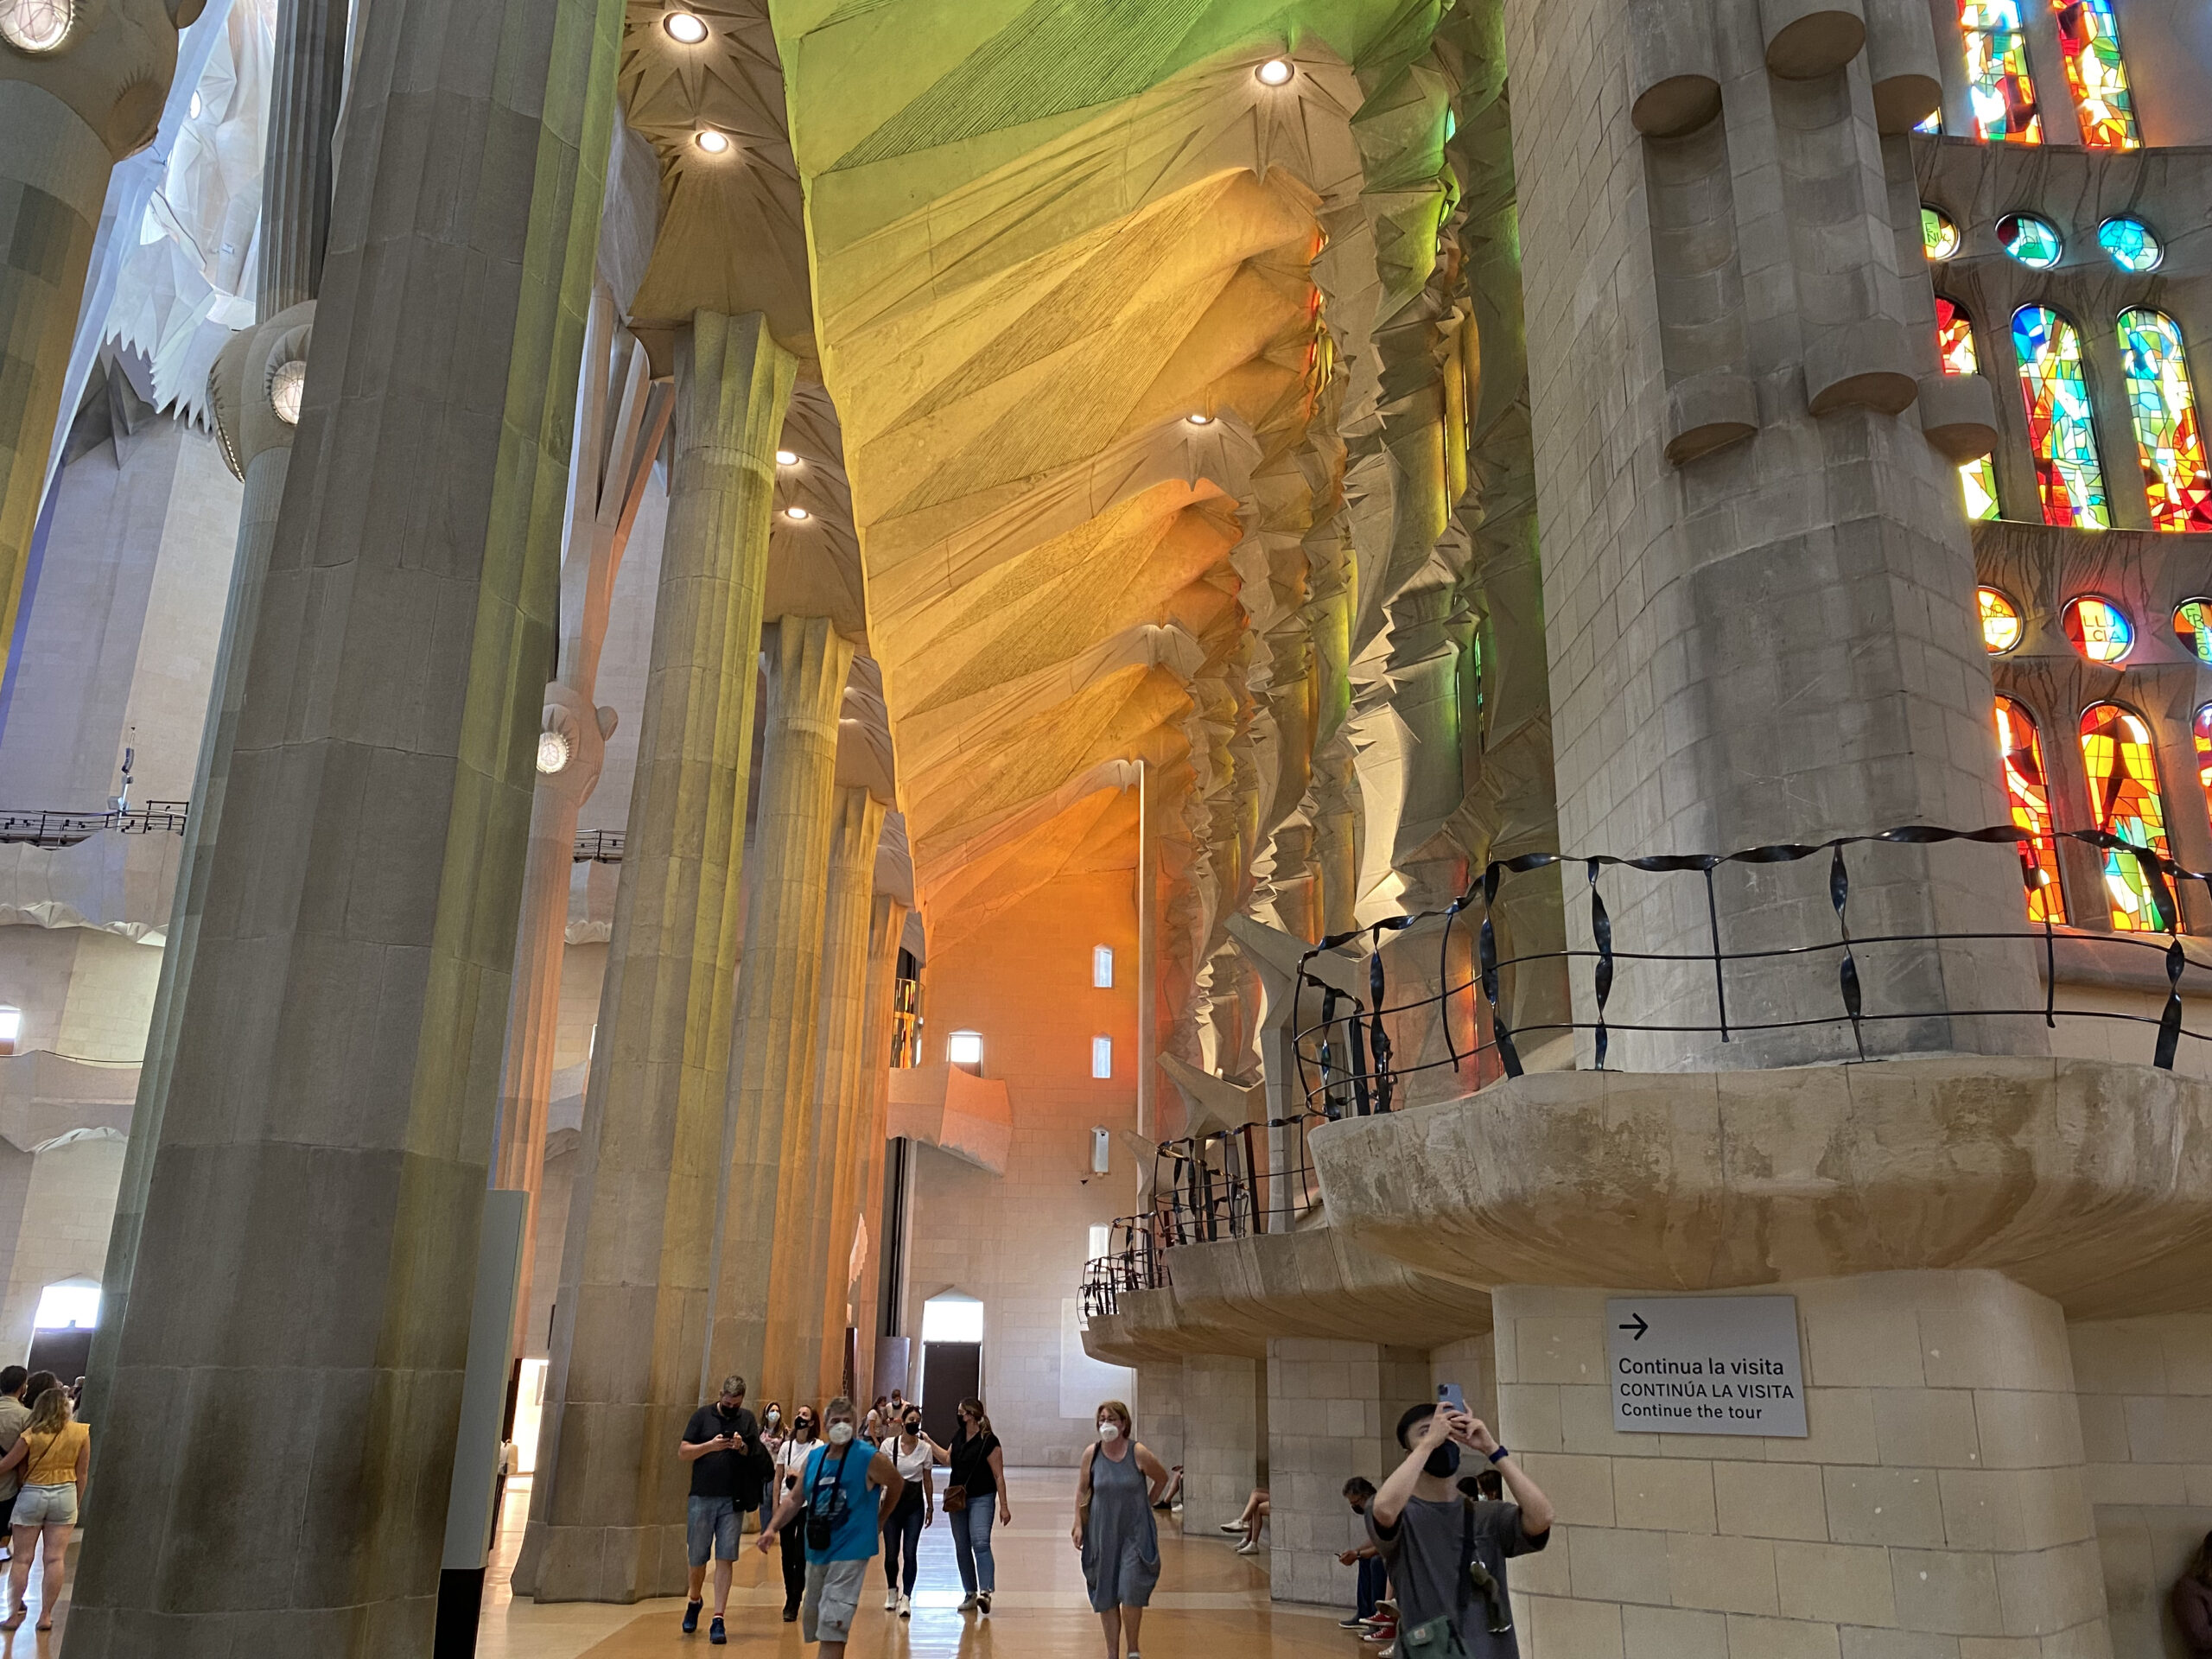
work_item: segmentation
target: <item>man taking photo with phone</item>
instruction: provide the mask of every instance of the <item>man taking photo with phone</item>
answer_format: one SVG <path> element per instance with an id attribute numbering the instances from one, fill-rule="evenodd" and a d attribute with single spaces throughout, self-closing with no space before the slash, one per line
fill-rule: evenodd
<path id="1" fill-rule="evenodd" d="M 1367 1505 L 1369 1531 L 1388 1567 L 1399 1611 L 1397 1659 L 1520 1659 L 1508 1598 L 1506 1560 L 1545 1548 L 1554 1516 L 1552 1503 L 1482 1421 L 1448 1401 L 1411 1407 L 1397 1423 L 1397 1440 L 1408 1453 Z M 1456 1490 L 1464 1452 L 1485 1459 L 1502 1477 L 1510 1497 L 1507 1502 L 1478 1503 Z"/>
<path id="2" fill-rule="evenodd" d="M 678 1458 L 690 1465 L 690 1485 L 687 1508 L 687 1541 L 690 1578 L 683 1632 L 695 1633 L 702 1610 L 704 1577 L 710 1555 L 715 1564 L 715 1602 L 709 1628 L 709 1643 L 726 1643 L 724 1619 L 734 1566 L 741 1546 L 744 1513 L 758 1505 L 760 1442 L 757 1422 L 744 1405 L 746 1385 L 743 1377 L 733 1375 L 722 1380 L 719 1398 L 694 1413 L 679 1443 Z"/>

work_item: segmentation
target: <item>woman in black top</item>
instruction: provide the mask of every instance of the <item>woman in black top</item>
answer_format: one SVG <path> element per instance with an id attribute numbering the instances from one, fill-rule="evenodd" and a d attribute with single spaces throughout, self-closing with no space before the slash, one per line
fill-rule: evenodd
<path id="1" fill-rule="evenodd" d="M 1012 1517 L 1005 1492 L 1003 1452 L 979 1398 L 964 1399 L 958 1407 L 958 1427 L 949 1448 L 931 1446 L 937 1462 L 950 1465 L 949 1482 L 944 1498 L 965 1594 L 959 1611 L 977 1610 L 988 1617 L 995 1588 L 995 1563 L 990 1541 L 994 1516 L 999 1524 L 1009 1524 Z M 955 1493 L 964 1494 L 964 1502 L 956 1506 Z"/>

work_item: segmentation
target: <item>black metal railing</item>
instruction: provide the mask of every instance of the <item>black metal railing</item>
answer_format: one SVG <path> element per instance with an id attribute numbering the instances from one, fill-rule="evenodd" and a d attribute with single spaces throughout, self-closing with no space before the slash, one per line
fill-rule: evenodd
<path id="1" fill-rule="evenodd" d="M 1319 1202 L 1319 1185 L 1306 1140 L 1309 1117 L 1302 1116 L 1248 1124 L 1161 1143 L 1156 1147 L 1154 1183 L 1155 1232 L 1163 1247 L 1291 1230 L 1310 1214 Z"/>
<path id="2" fill-rule="evenodd" d="M 190 804 L 183 801 L 149 801 L 142 806 L 92 812 L 79 812 L 42 810 L 0 811 L 0 842 L 27 843 L 45 848 L 67 848 L 103 832 L 126 834 L 184 834 Z"/>
<path id="3" fill-rule="evenodd" d="M 1119 1298 L 1124 1293 L 1164 1287 L 1170 1282 L 1158 1236 L 1156 1215 L 1122 1217 L 1111 1224 L 1110 1252 L 1085 1262 L 1081 1287 L 1081 1306 L 1084 1319 L 1115 1315 L 1119 1310 Z"/>
<path id="4" fill-rule="evenodd" d="M 1627 1034 L 1736 1041 L 1759 1034 L 1847 1026 L 1855 1052 L 1865 1055 L 1867 1027 L 1910 1020 L 2034 1019 L 2054 1029 L 2061 1020 L 2112 1021 L 2152 1027 L 2144 1059 L 2171 1070 L 2181 1040 L 2212 1041 L 2212 1034 L 2183 1025 L 2183 976 L 2194 967 L 2193 988 L 2212 995 L 2212 969 L 2191 962 L 2182 944 L 2179 887 L 2198 882 L 2212 895 L 2212 873 L 2187 869 L 2162 855 L 2105 832 L 2070 831 L 2024 838 L 2014 824 L 1966 831 L 1910 824 L 1871 835 L 1762 846 L 1732 853 L 1626 857 L 1535 854 L 1491 863 L 1452 905 L 1324 938 L 1300 963 L 1300 998 L 1319 1000 L 1319 1017 L 1296 1033 L 1300 1083 L 1309 1117 L 1327 1120 L 1394 1110 L 1409 1077 L 1447 1066 L 1471 1087 L 1522 1073 L 1529 1040 L 1587 1033 L 1587 1063 L 1605 1070 L 1614 1038 Z M 1960 843 L 2008 849 L 2031 901 L 2050 881 L 2049 863 L 2037 852 L 2063 840 L 2096 850 L 2113 880 L 2134 876 L 2145 917 L 2161 931 L 2089 933 L 2042 922 L 1941 932 L 1853 931 L 1850 849 Z M 1913 995 L 1910 973 L 1874 974 L 1869 969 L 1898 946 L 1923 961 L 1929 946 L 2027 941 L 2044 954 L 2044 998 L 2037 1007 L 1929 1005 Z M 1798 900 L 1834 918 L 1821 937 L 1732 948 L 1724 937 L 1714 876 L 1724 867 L 1787 865 L 1826 856 L 1825 890 Z M 1494 915 L 1508 880 L 1556 867 L 1580 872 L 1590 944 L 1502 957 Z M 1624 949 L 1604 887 L 1616 871 L 1699 880 L 1706 935 L 1702 949 Z M 2158 1014 L 2058 1002 L 2057 949 L 2062 938 L 2154 953 L 2167 993 Z M 1768 972 L 1834 959 L 1826 1005 L 1772 1017 L 1730 1001 L 1728 968 L 1748 967 Z M 1516 1028 L 1500 988 L 1508 972 L 1545 963 L 1562 963 L 1588 1010 Z M 1383 948 L 1391 934 L 1440 921 L 1439 990 L 1392 1003 Z M 1678 1004 L 1688 984 L 1709 981 L 1709 1018 L 1616 1019 L 1610 1010 L 1634 974 L 1656 966 Z M 1365 997 L 1327 985 L 1310 971 L 1314 957 L 1363 940 L 1367 943 Z M 1397 1060 L 1399 1028 L 1410 1015 L 1442 1035 L 1443 1057 L 1406 1065 Z M 1456 930 L 1473 929 L 1472 966 L 1456 977 L 1451 966 Z M 1468 1003 L 1460 1023 L 1471 1018 L 1488 1033 L 1463 1046 L 1452 1031 L 1455 1001 Z"/>

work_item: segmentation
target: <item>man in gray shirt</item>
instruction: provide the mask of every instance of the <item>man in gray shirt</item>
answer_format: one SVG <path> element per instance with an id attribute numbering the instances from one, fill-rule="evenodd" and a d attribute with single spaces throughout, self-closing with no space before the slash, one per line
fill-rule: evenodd
<path id="1" fill-rule="evenodd" d="M 1398 1422 L 1397 1439 L 1408 1455 L 1386 1479 L 1367 1509 L 1369 1531 L 1387 1564 L 1399 1606 L 1399 1650 L 1403 1652 L 1408 1637 L 1433 1619 L 1447 1619 L 1460 1645 L 1445 1644 L 1439 1655 L 1465 1653 L 1471 1659 L 1520 1659 L 1507 1596 L 1506 1559 L 1545 1548 L 1554 1515 L 1552 1503 L 1480 1420 L 1446 1407 L 1424 1403 L 1408 1409 Z M 1464 1497 L 1455 1485 L 1464 1447 L 1484 1457 L 1503 1478 L 1511 1501 L 1484 1502 Z"/>
<path id="2" fill-rule="evenodd" d="M 0 1457 L 15 1448 L 30 1416 L 30 1409 L 22 1402 L 22 1396 L 29 1375 L 24 1366 L 10 1365 L 0 1370 Z M 22 1487 L 22 1465 L 0 1474 L 0 1539 L 10 1535 L 8 1528 L 17 1494 Z M 0 1560 L 7 1559 L 5 1549 L 0 1549 Z"/>

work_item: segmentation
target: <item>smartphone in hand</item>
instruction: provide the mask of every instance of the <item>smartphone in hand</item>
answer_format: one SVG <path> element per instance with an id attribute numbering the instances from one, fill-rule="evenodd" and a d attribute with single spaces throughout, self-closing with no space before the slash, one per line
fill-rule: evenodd
<path id="1" fill-rule="evenodd" d="M 1446 1409 L 1465 1414 L 1468 1409 L 1462 1386 L 1455 1382 L 1437 1385 L 1437 1397 L 1439 1404 Z"/>

